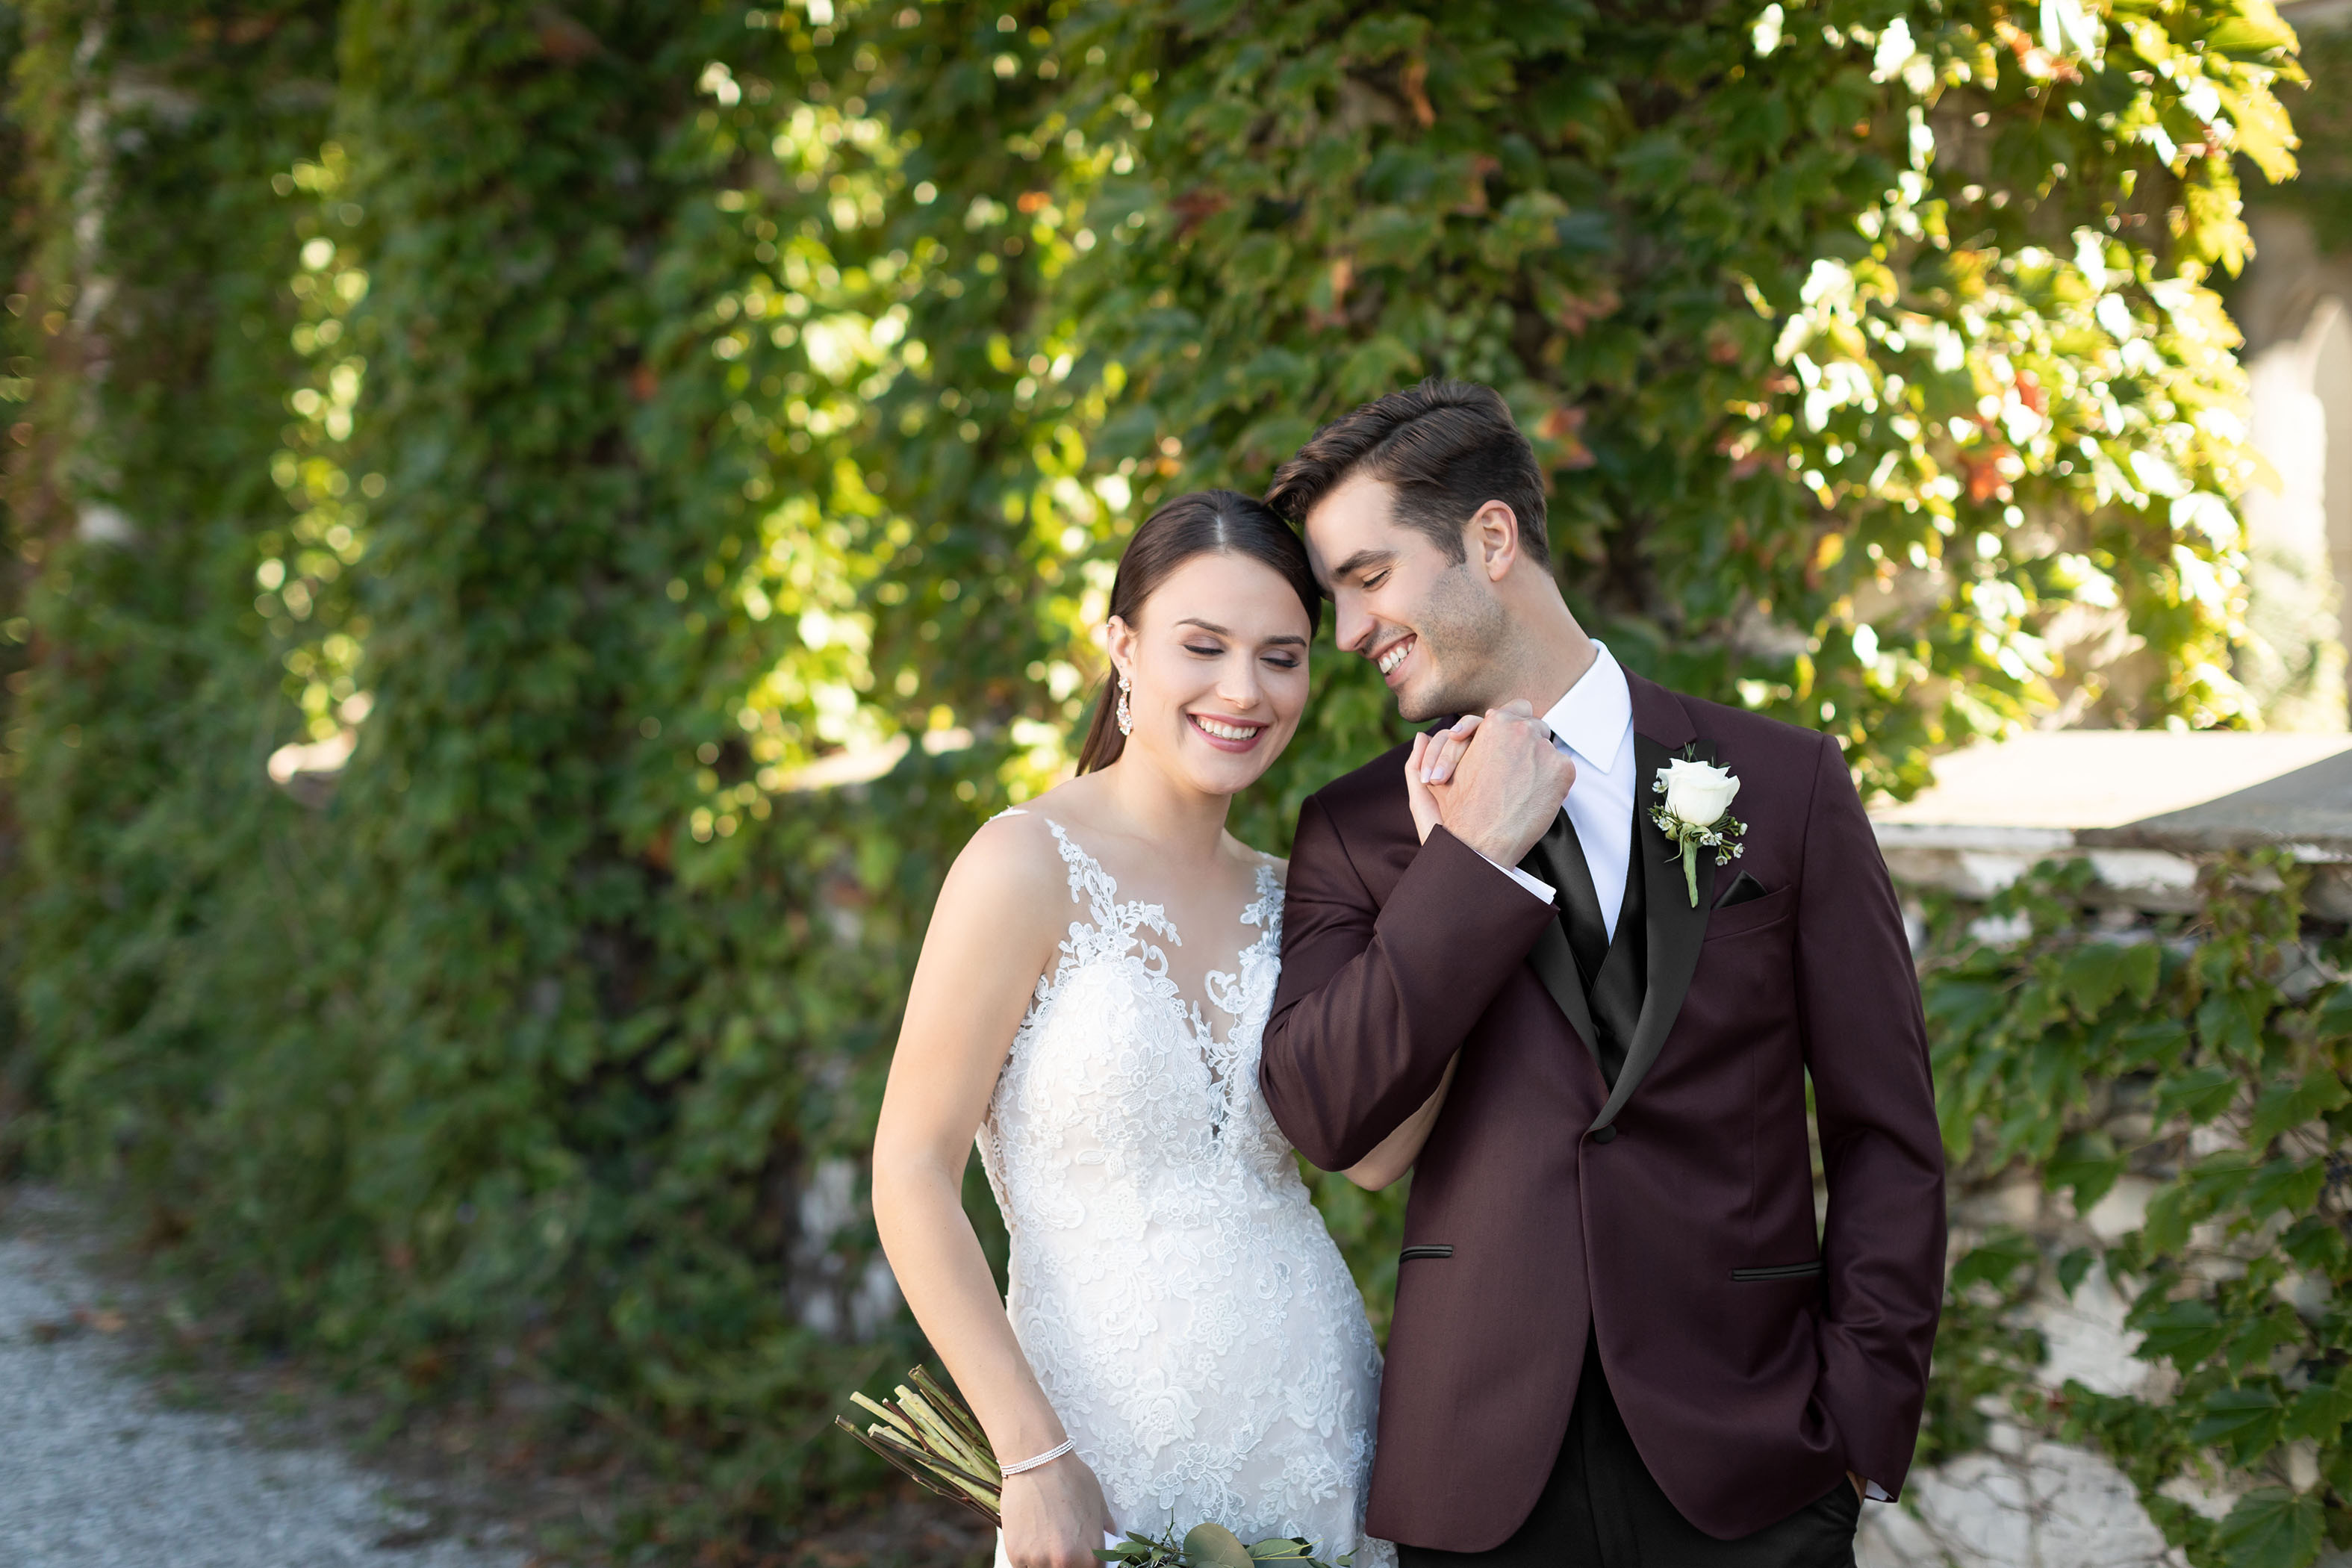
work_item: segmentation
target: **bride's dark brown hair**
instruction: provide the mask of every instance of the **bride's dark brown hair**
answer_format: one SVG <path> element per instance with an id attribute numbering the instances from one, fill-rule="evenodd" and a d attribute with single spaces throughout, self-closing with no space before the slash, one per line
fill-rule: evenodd
<path id="1" fill-rule="evenodd" d="M 1108 613 L 1134 626 L 1142 605 L 1176 569 L 1198 555 L 1218 553 L 1245 556 L 1272 568 L 1294 589 L 1308 617 L 1310 640 L 1318 626 L 1321 599 L 1303 542 L 1272 510 L 1255 499 L 1227 489 L 1185 494 L 1164 504 L 1137 529 L 1119 560 Z M 1120 756 L 1125 740 L 1116 724 L 1117 673 L 1115 668 L 1102 684 L 1077 764 L 1081 774 L 1105 767 Z"/>

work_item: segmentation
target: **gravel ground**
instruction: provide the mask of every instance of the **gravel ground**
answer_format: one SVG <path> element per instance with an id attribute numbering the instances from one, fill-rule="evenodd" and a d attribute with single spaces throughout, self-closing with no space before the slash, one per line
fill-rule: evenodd
<path id="1" fill-rule="evenodd" d="M 38 1202 L 21 1197 L 0 1233 L 0 1568 L 522 1568 L 520 1550 L 466 1541 L 451 1533 L 434 1509 L 330 1447 L 274 1445 L 253 1423 L 235 1414 L 169 1408 L 144 1380 L 120 1337 L 125 1320 L 68 1247 L 68 1229 L 19 1223 Z"/>

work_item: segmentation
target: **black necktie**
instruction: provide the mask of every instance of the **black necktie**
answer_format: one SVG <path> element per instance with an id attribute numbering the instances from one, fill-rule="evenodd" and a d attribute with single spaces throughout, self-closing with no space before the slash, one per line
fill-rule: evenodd
<path id="1" fill-rule="evenodd" d="M 1570 945 L 1588 994 L 1605 960 L 1611 942 L 1588 863 L 1570 816 L 1564 808 L 1556 815 L 1549 828 L 1530 852 L 1526 868 L 1559 890 Z"/>
<path id="2" fill-rule="evenodd" d="M 1628 868 L 1614 942 L 1601 916 L 1591 869 L 1565 808 L 1521 864 L 1530 873 L 1559 889 L 1564 927 L 1599 1037 L 1591 1042 L 1605 1082 L 1613 1086 L 1637 1024 L 1646 990 L 1647 955 L 1643 867 L 1639 862 L 1638 805 L 1631 840 L 1635 857 Z"/>

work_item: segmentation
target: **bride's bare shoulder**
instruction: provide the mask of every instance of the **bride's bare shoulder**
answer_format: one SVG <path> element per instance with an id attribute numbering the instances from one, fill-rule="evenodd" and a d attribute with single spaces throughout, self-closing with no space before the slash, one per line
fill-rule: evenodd
<path id="1" fill-rule="evenodd" d="M 1053 832 L 1051 817 L 1034 807 L 1016 807 L 1002 813 L 981 826 L 958 854 L 940 893 L 940 913 L 953 917 L 962 915 L 1001 922 L 1057 924 L 1066 921 L 1066 908 L 1070 900 L 1067 866 Z"/>

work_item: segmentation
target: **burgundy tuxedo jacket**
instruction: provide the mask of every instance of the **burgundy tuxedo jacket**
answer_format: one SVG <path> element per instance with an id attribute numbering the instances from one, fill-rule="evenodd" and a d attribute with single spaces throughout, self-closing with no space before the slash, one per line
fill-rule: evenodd
<path id="1" fill-rule="evenodd" d="M 1648 991 L 1613 1091 L 1596 1063 L 1590 1015 L 1558 915 L 1443 827 L 1418 844 L 1396 751 L 1335 782 L 1304 803 L 1288 874 L 1280 983 L 1264 1040 L 1262 1084 L 1277 1122 L 1307 1158 L 1328 1170 L 1354 1164 L 1429 1097 L 1458 1050 L 1459 1071 L 1416 1166 L 1408 1205 L 1366 1528 L 1381 1539 L 1462 1552 L 1500 1545 L 1529 1514 L 1563 1442 L 1589 1331 L 1642 1459 L 1677 1509 L 1706 1533 L 1728 1540 L 1756 1531 L 1826 1494 L 1849 1469 L 1897 1492 L 1913 1453 L 1945 1273 L 1943 1161 L 1916 984 L 1898 904 L 1840 750 L 1828 737 L 1685 696 L 1629 674 L 1639 771 L 1632 875 L 1645 877 Z M 1688 745 L 1738 775 L 1745 857 L 1721 870 L 1704 858 L 1694 909 L 1674 848 L 1647 817 L 1655 770 Z M 1830 1199 L 1818 1231 L 1805 1120 L 1810 1072 Z M 1740 870 L 1762 885 L 1762 896 L 1713 909 Z"/>

